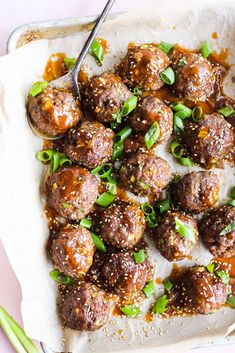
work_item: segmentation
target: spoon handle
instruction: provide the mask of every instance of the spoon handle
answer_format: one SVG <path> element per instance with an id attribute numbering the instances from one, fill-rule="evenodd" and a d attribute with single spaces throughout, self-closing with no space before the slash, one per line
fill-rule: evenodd
<path id="1" fill-rule="evenodd" d="M 96 21 L 96 23 L 91 32 L 83 48 L 80 53 L 72 72 L 73 81 L 77 86 L 77 77 L 88 51 L 100 28 L 104 21 L 111 8 L 115 1 L 116 0 L 108 0 L 101 14 Z"/>

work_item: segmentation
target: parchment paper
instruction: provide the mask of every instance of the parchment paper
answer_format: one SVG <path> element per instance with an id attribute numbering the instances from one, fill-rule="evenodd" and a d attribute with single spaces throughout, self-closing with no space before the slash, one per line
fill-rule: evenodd
<path id="1" fill-rule="evenodd" d="M 233 330 L 235 325 L 235 311 L 226 307 L 213 315 L 159 320 L 157 316 L 152 324 L 148 324 L 144 320 L 112 318 L 111 322 L 100 331 L 88 334 L 62 329 L 56 311 L 56 284 L 49 278 L 48 273 L 52 267 L 45 254 L 45 245 L 48 235 L 47 225 L 43 213 L 43 205 L 39 191 L 39 187 L 43 172 L 43 167 L 35 158 L 36 152 L 41 149 L 42 141 L 33 135 L 27 124 L 25 106 L 25 98 L 32 83 L 40 78 L 50 53 L 64 52 L 69 56 L 76 56 L 81 48 L 87 34 L 82 33 L 67 38 L 47 41 L 41 40 L 30 43 L 17 51 L 0 59 L 0 156 L 1 164 L 0 181 L 1 237 L 12 265 L 21 284 L 22 292 L 22 312 L 26 331 L 29 336 L 44 342 L 56 351 L 71 351 L 75 353 L 85 353 L 93 350 L 97 353 L 101 353 L 122 350 L 146 348 L 146 352 L 155 351 L 154 347 L 161 347 L 161 351 L 169 350 L 174 351 L 184 350 L 197 344 L 220 339 Z M 204 1 L 156 1 L 152 9 L 146 10 L 149 2 L 146 0 L 146 9 L 130 14 L 123 15 L 116 19 L 105 23 L 99 35 L 107 40 L 111 47 L 111 53 L 105 57 L 104 66 L 99 68 L 92 57 L 87 56 L 86 65 L 89 72 L 97 73 L 109 69 L 125 55 L 127 46 L 131 40 L 137 43 L 167 41 L 181 44 L 190 48 L 199 48 L 202 41 L 209 40 L 216 51 L 224 47 L 229 48 L 229 61 L 234 63 L 235 47 L 235 1 Z M 171 272 L 172 264 L 159 255 L 156 249 L 150 243 L 150 257 L 155 266 L 155 276 L 164 278 Z M 220 201 L 224 201 L 227 197 L 230 186 L 235 184 L 234 171 L 228 166 L 223 170 L 214 170 L 220 176 L 221 188 Z M 201 245 L 193 254 L 191 263 L 207 264 L 212 255 Z M 165 145 L 159 149 L 159 155 L 168 160 L 174 170 L 184 173 L 200 168 L 183 168 L 175 163 L 171 155 L 165 151 Z M 233 66 L 226 87 L 231 96 L 235 99 L 235 85 L 231 86 L 231 77 L 235 74 Z M 143 311 L 149 307 L 154 297 L 141 304 Z M 156 287 L 156 297 L 162 293 L 161 285 Z M 212 34 L 215 30 L 218 34 L 218 40 L 212 40 Z M 1 283 L 1 290 L 4 290 L 4 283 Z M 66 346 L 62 339 L 66 337 Z"/>

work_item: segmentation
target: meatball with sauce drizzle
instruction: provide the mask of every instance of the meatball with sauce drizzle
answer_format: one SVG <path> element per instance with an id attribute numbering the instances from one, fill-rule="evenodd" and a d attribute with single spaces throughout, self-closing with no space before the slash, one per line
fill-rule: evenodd
<path id="1" fill-rule="evenodd" d="M 193 250 L 198 242 L 198 229 L 196 220 L 192 217 L 179 212 L 167 212 L 158 223 L 157 227 L 153 229 L 153 237 L 157 248 L 163 256 L 169 261 L 176 261 L 181 260 L 191 255 Z M 190 228 L 185 231 L 180 230 L 178 226 L 182 228 Z"/>
<path id="2" fill-rule="evenodd" d="M 80 126 L 77 126 L 70 130 L 65 140 L 65 151 L 69 158 L 76 163 L 81 164 L 90 169 L 95 168 L 111 159 L 113 150 L 113 144 L 114 132 L 110 129 L 104 127 L 101 123 L 94 121 L 83 121 Z"/>
<path id="3" fill-rule="evenodd" d="M 128 202 L 120 201 L 113 204 L 103 211 L 100 222 L 99 233 L 103 240 L 110 245 L 120 249 L 127 248 L 125 249 L 131 248 L 140 240 L 144 232 L 145 228 L 145 219 L 143 211 L 135 204 Z"/>
<path id="4" fill-rule="evenodd" d="M 77 282 L 67 289 L 62 299 L 62 303 L 60 307 L 60 314 L 64 325 L 72 329 L 80 331 L 94 331 L 99 329 L 105 325 L 108 321 L 111 315 L 111 306 L 110 296 L 102 290 L 97 287 L 93 284 L 88 282 Z"/>
<path id="5" fill-rule="evenodd" d="M 204 115 L 204 117 L 197 122 L 187 121 L 185 123 L 185 127 L 183 137 L 183 141 L 185 142 L 191 158 L 203 168 L 208 169 L 215 167 L 222 168 L 225 161 L 230 159 L 232 156 L 234 145 L 234 131 L 231 125 L 225 120 L 223 116 L 217 113 L 215 113 L 208 115 Z"/>
<path id="6" fill-rule="evenodd" d="M 175 82 L 173 88 L 178 96 L 185 99 L 196 102 L 199 101 L 205 102 L 213 93 L 214 91 L 215 80 L 215 76 L 212 65 L 207 59 L 202 57 L 202 55 L 187 50 L 176 45 L 171 55 L 171 59 L 173 63 L 172 67 L 175 73 Z"/>
<path id="7" fill-rule="evenodd" d="M 171 194 L 173 199 L 175 203 L 180 209 L 191 212 L 195 213 L 199 213 L 207 210 L 214 206 L 218 201 L 220 186 L 218 177 L 215 173 L 206 171 L 201 171 L 199 172 L 193 172 L 186 174 L 177 182 L 171 190 Z"/>
<path id="8" fill-rule="evenodd" d="M 177 314 L 187 313 L 190 314 L 203 314 L 205 315 L 210 314 L 219 309 L 226 301 L 228 293 L 228 288 L 215 274 L 207 272 L 205 268 L 201 266 L 194 266 L 186 269 L 176 281 L 170 291 L 169 300 L 170 305 Z"/>
<path id="9" fill-rule="evenodd" d="M 124 83 L 129 87 L 133 88 L 137 86 L 138 87 L 144 90 L 149 91 L 157 90 L 163 86 L 164 82 L 161 80 L 160 75 L 170 64 L 170 60 L 167 55 L 162 52 L 155 44 L 149 43 L 151 44 L 146 44 L 129 46 L 127 54 L 122 61 L 118 67 L 118 73 L 122 78 Z"/>
<path id="10" fill-rule="evenodd" d="M 79 220 L 86 216 L 93 208 L 98 195 L 98 179 L 90 173 L 87 169 L 79 166 L 62 167 L 52 174 L 46 182 L 47 192 L 47 201 L 49 206 L 53 208 L 63 217 L 72 220 Z"/>
<path id="11" fill-rule="evenodd" d="M 81 120 L 83 116 L 81 108 L 81 104 L 79 100 L 75 98 L 73 94 L 67 90 L 63 88 L 57 88 L 49 86 L 36 96 L 34 97 L 29 96 L 28 101 L 28 113 L 30 117 L 32 125 L 42 134 L 53 136 L 64 134 Z"/>
<path id="12" fill-rule="evenodd" d="M 105 72 L 99 76 L 94 76 L 86 86 L 83 92 L 83 103 L 85 108 L 89 110 L 94 118 L 103 123 L 111 122 L 116 120 L 116 114 L 119 113 L 122 107 L 127 100 L 133 95 L 122 81 L 120 77 L 110 72 Z"/>
<path id="13" fill-rule="evenodd" d="M 171 171 L 167 161 L 166 161 L 160 157 L 154 156 L 156 155 L 141 148 L 139 151 L 130 155 L 130 156 L 123 165 L 120 170 L 119 179 L 120 185 L 130 191 L 140 196 L 153 195 L 157 195 L 168 185 L 171 180 Z"/>
<path id="14" fill-rule="evenodd" d="M 107 256 L 102 265 L 100 271 L 101 277 L 107 290 L 113 293 L 123 297 L 130 297 L 136 294 L 141 291 L 144 287 L 146 283 L 152 279 L 152 266 L 147 257 L 142 263 L 136 263 L 134 258 L 132 254 L 128 252 L 120 252 L 116 253 L 113 253 Z"/>
<path id="15" fill-rule="evenodd" d="M 235 256 L 235 207 L 227 205 L 224 205 L 215 210 L 211 212 L 202 219 L 199 226 L 199 231 L 204 243 L 207 248 L 214 256 L 223 258 Z"/>
<path id="16" fill-rule="evenodd" d="M 161 100 L 156 97 L 149 95 L 142 99 L 139 103 L 137 108 L 130 118 L 130 122 L 132 127 L 136 133 L 141 133 L 139 134 L 145 135 L 154 122 L 158 123 L 160 130 L 160 134 L 157 140 L 158 143 L 165 141 L 169 138 L 172 132 L 173 124 L 173 114 L 171 109 L 167 106 Z"/>

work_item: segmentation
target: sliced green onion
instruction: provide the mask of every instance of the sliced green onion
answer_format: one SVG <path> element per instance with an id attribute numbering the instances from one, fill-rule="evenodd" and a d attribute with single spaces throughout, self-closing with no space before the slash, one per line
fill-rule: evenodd
<path id="1" fill-rule="evenodd" d="M 184 123 L 182 119 L 177 115 L 179 113 L 175 113 L 177 114 L 174 114 L 173 119 L 173 125 L 175 134 L 176 134 L 180 131 L 178 130 L 183 131 L 184 129 Z"/>
<path id="2" fill-rule="evenodd" d="M 172 85 L 175 81 L 175 76 L 174 72 L 171 67 L 168 67 L 167 69 L 160 73 L 160 77 L 162 81 L 169 85 Z"/>
<path id="3" fill-rule="evenodd" d="M 72 69 L 74 66 L 76 62 L 76 58 L 66 57 L 64 59 L 64 63 L 68 69 Z"/>
<path id="4" fill-rule="evenodd" d="M 87 218 L 84 218 L 80 220 L 80 226 L 85 227 L 83 228 L 91 229 L 92 225 L 92 221 L 91 220 Z"/>
<path id="5" fill-rule="evenodd" d="M 177 112 L 177 116 L 178 116 L 182 119 L 189 118 L 191 116 L 192 112 L 192 110 L 183 104 L 181 103 L 176 103 L 172 105 L 171 106 L 172 110 L 175 112 Z"/>
<path id="6" fill-rule="evenodd" d="M 138 264 L 143 262 L 146 258 L 147 256 L 144 249 L 142 249 L 138 252 L 134 252 L 133 255 L 134 258 L 136 263 Z"/>
<path id="7" fill-rule="evenodd" d="M 178 159 L 182 157 L 184 150 L 183 146 L 176 140 L 175 140 L 171 142 L 170 148 L 171 152 L 176 159 Z"/>
<path id="8" fill-rule="evenodd" d="M 193 121 L 197 122 L 201 119 L 203 115 L 203 111 L 201 106 L 196 106 L 192 111 L 192 117 Z"/>
<path id="9" fill-rule="evenodd" d="M 10 342 L 15 349 L 17 353 L 39 353 L 38 349 L 36 347 L 30 338 L 29 339 L 25 333 L 25 332 L 11 316 L 0 306 L 0 325 L 8 338 Z"/>
<path id="10" fill-rule="evenodd" d="M 105 163 L 102 165 L 97 167 L 91 171 L 91 174 L 94 175 L 99 176 L 101 178 L 106 178 L 112 173 L 113 169 L 113 165 L 110 163 Z"/>
<path id="11" fill-rule="evenodd" d="M 154 280 L 151 280 L 151 281 L 147 283 L 143 289 L 143 291 L 146 297 L 148 298 L 154 294 Z"/>
<path id="12" fill-rule="evenodd" d="M 157 203 L 157 206 L 159 209 L 160 214 L 162 214 L 166 212 L 170 209 L 170 202 L 169 198 L 165 198 L 167 199 L 162 200 Z"/>
<path id="13" fill-rule="evenodd" d="M 120 308 L 120 309 L 126 316 L 131 317 L 139 315 L 141 312 L 141 310 L 137 307 L 132 305 L 129 305 L 125 306 Z"/>
<path id="14" fill-rule="evenodd" d="M 51 168 L 53 173 L 59 168 L 60 164 L 60 160 L 61 156 L 60 152 L 56 151 L 52 156 L 51 163 Z"/>
<path id="15" fill-rule="evenodd" d="M 224 116 L 227 117 L 233 116 L 231 115 L 235 114 L 235 109 L 234 111 L 233 107 L 229 106 L 224 106 L 220 108 L 216 111 L 218 112 Z"/>
<path id="16" fill-rule="evenodd" d="M 70 209 L 68 208 L 73 207 L 66 202 L 63 202 L 62 205 L 65 209 Z"/>
<path id="17" fill-rule="evenodd" d="M 211 263 L 207 265 L 206 268 L 207 271 L 212 274 L 213 272 L 214 274 L 215 267 L 215 263 Z"/>
<path id="18" fill-rule="evenodd" d="M 150 215 L 155 214 L 155 212 L 151 204 L 147 203 L 143 203 L 142 205 L 141 203 L 141 209 L 144 213 L 146 215 Z"/>
<path id="19" fill-rule="evenodd" d="M 216 271 L 215 272 L 216 276 L 220 278 L 223 283 L 227 285 L 228 283 L 229 285 L 230 278 L 229 274 L 224 270 L 218 270 Z"/>
<path id="20" fill-rule="evenodd" d="M 234 231 L 235 231 L 235 221 L 232 222 L 221 231 L 220 233 L 221 237 L 222 235 L 226 235 L 226 234 L 231 232 Z"/>
<path id="21" fill-rule="evenodd" d="M 155 121 L 151 126 L 145 135 L 144 138 L 146 145 L 146 146 L 148 150 L 154 145 L 158 138 L 160 134 L 160 128 L 158 122 Z"/>
<path id="22" fill-rule="evenodd" d="M 138 97 L 139 96 L 141 95 L 141 91 L 139 87 L 135 87 L 133 90 L 133 94 Z"/>
<path id="23" fill-rule="evenodd" d="M 141 189 L 148 190 L 150 189 L 150 185 L 142 181 L 137 181 L 137 184 Z"/>
<path id="24" fill-rule="evenodd" d="M 29 91 L 29 96 L 34 97 L 38 95 L 40 93 L 48 86 L 48 82 L 46 81 L 38 81 L 34 83 L 31 87 Z"/>
<path id="25" fill-rule="evenodd" d="M 52 279 L 61 284 L 68 286 L 72 285 L 74 283 L 74 279 L 55 269 L 51 271 L 50 270 L 49 274 Z"/>
<path id="26" fill-rule="evenodd" d="M 155 212 L 152 206 L 148 203 L 145 203 L 141 204 L 141 209 L 144 213 L 146 221 L 147 224 L 149 228 L 153 228 L 152 229 L 156 227 L 158 222 L 157 221 L 156 213 Z"/>
<path id="27" fill-rule="evenodd" d="M 102 239 L 96 234 L 92 232 L 90 232 L 93 242 L 97 250 L 99 250 L 99 251 L 104 253 L 106 252 L 106 248 Z"/>
<path id="28" fill-rule="evenodd" d="M 102 64 L 104 57 L 104 50 L 102 46 L 98 41 L 97 39 L 94 39 L 90 47 L 89 51 L 90 55 L 92 55 L 96 60 L 99 64 Z"/>
<path id="29" fill-rule="evenodd" d="M 157 299 L 154 305 L 153 310 L 155 314 L 161 314 L 165 312 L 168 308 L 167 306 L 168 304 L 168 300 L 166 295 L 163 295 Z"/>
<path id="30" fill-rule="evenodd" d="M 119 132 L 115 135 L 114 140 L 117 143 L 123 142 L 126 138 L 130 136 L 132 132 L 132 128 L 129 126 L 124 127 L 120 132 Z"/>
<path id="31" fill-rule="evenodd" d="M 122 108 L 122 117 L 126 117 L 128 115 L 136 108 L 138 100 L 136 96 L 132 95 L 134 96 L 132 96 L 128 99 L 127 99 Z"/>
<path id="32" fill-rule="evenodd" d="M 187 58 L 183 57 L 179 59 L 178 64 L 179 67 L 183 67 L 186 63 L 186 59 Z"/>
<path id="33" fill-rule="evenodd" d="M 230 192 L 230 198 L 235 199 L 235 187 L 233 187 Z"/>
<path id="34" fill-rule="evenodd" d="M 112 159 L 115 160 L 122 157 L 123 156 L 124 148 L 124 143 L 122 142 L 118 143 L 114 143 L 113 154 Z"/>
<path id="35" fill-rule="evenodd" d="M 193 166 L 193 162 L 190 158 L 184 157 L 180 157 L 178 160 L 181 165 L 184 166 Z"/>
<path id="36" fill-rule="evenodd" d="M 115 195 L 113 195 L 107 192 L 105 192 L 101 194 L 96 201 L 96 205 L 97 203 L 98 205 L 103 207 L 107 207 L 114 201 L 115 197 Z"/>
<path id="37" fill-rule="evenodd" d="M 55 152 L 55 150 L 51 150 L 52 149 L 48 150 L 43 150 L 37 153 L 36 158 L 42 162 L 45 163 L 50 161 L 52 157 L 52 156 Z"/>
<path id="38" fill-rule="evenodd" d="M 147 225 L 148 225 L 148 227 L 152 229 L 156 227 L 158 223 L 157 218 L 154 216 L 145 216 Z"/>
<path id="39" fill-rule="evenodd" d="M 61 167 L 65 165 L 72 165 L 72 161 L 66 156 L 64 156 L 61 154 L 60 153 L 59 166 Z"/>
<path id="40" fill-rule="evenodd" d="M 227 299 L 226 303 L 230 305 L 231 307 L 235 308 L 235 296 L 229 296 Z"/>
<path id="41" fill-rule="evenodd" d="M 110 194 L 115 195 L 117 194 L 117 184 L 113 182 L 107 182 L 106 185 L 106 189 Z"/>
<path id="42" fill-rule="evenodd" d="M 158 46 L 158 47 L 164 54 L 168 54 L 173 48 L 175 46 L 167 42 L 161 41 L 159 45 Z"/>
<path id="43" fill-rule="evenodd" d="M 195 236 L 193 227 L 192 227 L 186 223 L 177 218 L 175 218 L 175 228 L 178 233 L 185 238 L 190 240 L 191 241 L 195 241 Z"/>
<path id="44" fill-rule="evenodd" d="M 229 200 L 231 201 L 227 202 L 227 205 L 231 205 L 231 206 L 235 207 L 235 199 L 232 199 L 234 200 Z"/>
<path id="45" fill-rule="evenodd" d="M 212 51 L 210 45 L 211 44 L 207 41 L 203 42 L 203 43 L 200 49 L 200 52 L 203 57 L 206 58 L 210 55 Z"/>
<path id="46" fill-rule="evenodd" d="M 167 279 L 163 280 L 163 284 L 165 288 L 167 291 L 168 292 L 170 292 L 171 288 L 172 290 L 173 284 L 168 277 Z"/>

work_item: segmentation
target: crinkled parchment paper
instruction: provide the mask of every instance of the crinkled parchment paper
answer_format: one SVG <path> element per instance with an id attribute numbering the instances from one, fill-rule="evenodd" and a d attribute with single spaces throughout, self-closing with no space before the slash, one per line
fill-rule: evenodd
<path id="1" fill-rule="evenodd" d="M 56 284 L 49 278 L 48 273 L 52 267 L 45 254 L 45 245 L 48 235 L 47 225 L 43 213 L 43 205 L 40 199 L 39 187 L 43 172 L 43 166 L 36 160 L 35 155 L 42 145 L 42 141 L 33 135 L 27 124 L 25 106 L 25 101 L 30 85 L 40 78 L 49 55 L 56 52 L 64 52 L 69 56 L 76 56 L 81 48 L 87 35 L 85 32 L 67 38 L 47 41 L 41 40 L 30 43 L 15 52 L 0 59 L 0 156 L 1 164 L 0 181 L 1 237 L 12 265 L 19 279 L 22 289 L 22 311 L 25 328 L 29 336 L 44 342 L 56 351 L 71 351 L 75 353 L 85 353 L 93 350 L 97 353 L 101 353 L 122 350 L 146 348 L 146 352 L 155 351 L 151 346 L 163 351 L 168 350 L 175 351 L 189 348 L 203 342 L 219 340 L 235 328 L 235 311 L 226 307 L 213 315 L 159 320 L 157 316 L 151 325 L 143 320 L 113 318 L 105 328 L 90 334 L 68 330 L 62 331 L 56 310 Z M 111 47 L 111 53 L 105 56 L 104 65 L 101 69 L 95 64 L 94 59 L 88 56 L 86 61 L 87 71 L 96 73 L 112 68 L 126 52 L 127 45 L 131 40 L 137 43 L 167 41 L 181 44 L 190 48 L 198 48 L 203 40 L 209 40 L 216 51 L 224 47 L 229 48 L 229 62 L 235 62 L 235 2 L 206 0 L 188 1 L 146 1 L 146 6 L 155 4 L 151 10 L 144 10 L 134 13 L 122 15 L 114 20 L 105 23 L 99 35 L 108 40 Z M 150 244 L 150 257 L 155 266 L 155 277 L 165 277 L 171 272 L 172 264 L 165 260 Z M 221 190 L 220 201 L 227 198 L 229 187 L 234 184 L 234 169 L 228 168 L 214 171 L 220 176 Z M 165 151 L 165 145 L 159 148 L 159 155 L 168 160 L 172 167 L 179 172 L 185 173 L 190 170 L 198 170 L 199 168 L 184 168 L 175 164 L 170 154 Z M 194 252 L 192 262 L 207 264 L 211 256 L 202 245 Z M 226 88 L 235 99 L 235 84 L 231 85 L 231 79 L 228 78 Z M 142 304 L 143 311 L 148 308 L 154 297 Z M 218 40 L 212 40 L 212 34 L 215 30 L 218 34 Z M 155 293 L 161 294 L 162 289 L 159 285 Z M 66 346 L 62 345 L 62 337 L 66 338 Z M 4 283 L 1 283 L 1 290 L 4 290 Z"/>

